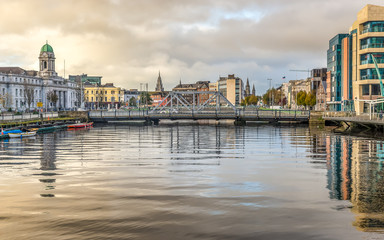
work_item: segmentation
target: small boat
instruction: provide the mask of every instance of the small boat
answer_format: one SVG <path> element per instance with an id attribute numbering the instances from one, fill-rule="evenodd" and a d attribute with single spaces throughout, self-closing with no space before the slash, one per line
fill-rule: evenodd
<path id="1" fill-rule="evenodd" d="M 84 128 L 91 127 L 93 124 L 93 122 L 89 122 L 91 123 L 80 123 L 76 124 L 68 125 L 68 128 Z"/>
<path id="2" fill-rule="evenodd" d="M 27 132 L 13 133 L 8 133 L 8 134 L 10 138 L 25 137 L 29 137 L 34 136 L 36 135 L 36 131 L 31 131 Z"/>

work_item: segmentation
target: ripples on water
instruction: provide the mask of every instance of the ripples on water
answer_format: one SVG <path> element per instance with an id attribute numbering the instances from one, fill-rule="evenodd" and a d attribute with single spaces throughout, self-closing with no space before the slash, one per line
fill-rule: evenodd
<path id="1" fill-rule="evenodd" d="M 90 130 L 67 131 L 41 135 L 31 139 L 12 139 L 0 142 L 0 239 L 364 239 L 379 239 L 384 238 L 380 233 L 384 228 L 384 173 L 383 166 L 384 156 L 383 143 L 375 140 L 334 135 L 301 128 L 257 126 L 249 127 L 217 126 L 174 126 L 153 127 L 117 126 L 96 127 Z"/>

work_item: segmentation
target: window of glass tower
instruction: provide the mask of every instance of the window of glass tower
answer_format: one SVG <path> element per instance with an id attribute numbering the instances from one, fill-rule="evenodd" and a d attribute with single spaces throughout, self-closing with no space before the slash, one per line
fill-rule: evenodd
<path id="1" fill-rule="evenodd" d="M 360 58 L 361 61 L 361 65 L 368 64 L 372 64 L 374 63 L 372 58 L 371 55 L 372 54 L 362 54 Z M 384 63 L 384 53 L 372 53 L 376 60 L 378 64 Z"/>
<path id="2" fill-rule="evenodd" d="M 372 86 L 370 87 L 372 87 L 371 91 L 372 91 L 371 95 L 380 95 L 380 88 L 379 84 L 372 84 Z"/>
<path id="3" fill-rule="evenodd" d="M 376 21 L 372 22 L 367 22 L 363 24 L 363 29 L 362 34 L 366 33 L 367 32 L 384 32 L 384 22 L 382 21 Z"/>
<path id="4" fill-rule="evenodd" d="M 369 95 L 369 84 L 365 84 L 363 85 L 362 86 L 362 95 Z"/>
<path id="5" fill-rule="evenodd" d="M 371 38 L 366 38 L 361 40 L 361 49 L 372 48 L 384 48 L 384 37 L 369 37 Z"/>
<path id="6" fill-rule="evenodd" d="M 361 80 L 374 79 L 379 79 L 378 76 L 377 72 L 375 68 L 370 68 L 368 69 L 364 69 L 360 71 L 360 76 Z M 384 76 L 384 69 L 382 68 L 379 69 L 381 76 Z"/>

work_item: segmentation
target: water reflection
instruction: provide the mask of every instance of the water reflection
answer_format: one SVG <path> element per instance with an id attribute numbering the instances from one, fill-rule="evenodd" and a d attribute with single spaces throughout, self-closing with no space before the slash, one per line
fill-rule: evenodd
<path id="1" fill-rule="evenodd" d="M 28 239 L 265 239 L 360 239 L 368 233 L 362 232 L 383 230 L 383 170 L 384 143 L 376 140 L 337 135 L 304 127 L 290 126 L 276 127 L 260 125 L 250 127 L 182 125 L 175 124 L 168 126 L 104 126 L 85 131 L 57 132 L 38 136 L 34 139 L 2 141 L 0 145 L 0 201 L 0 232 L 7 232 L 3 239 L 16 239 L 28 232 Z"/>
<path id="2" fill-rule="evenodd" d="M 328 171 L 327 176 L 328 182 L 327 187 L 330 191 L 330 198 L 340 200 L 350 200 L 353 206 L 352 210 L 356 215 L 356 219 L 353 224 L 360 230 L 365 231 L 384 231 L 384 170 L 383 166 L 384 160 L 384 156 L 383 151 L 384 147 L 384 143 L 376 140 L 345 136 L 324 135 L 326 136 L 317 136 L 314 152 L 320 154 L 326 154 L 327 168 Z"/>

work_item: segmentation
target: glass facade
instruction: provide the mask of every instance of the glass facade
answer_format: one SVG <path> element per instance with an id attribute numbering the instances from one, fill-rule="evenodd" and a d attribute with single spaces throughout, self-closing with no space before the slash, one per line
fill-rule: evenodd
<path id="1" fill-rule="evenodd" d="M 372 48 L 384 48 L 384 37 L 368 37 L 370 38 L 365 38 L 361 40 L 361 49 Z"/>
<path id="2" fill-rule="evenodd" d="M 362 54 L 360 57 L 360 63 L 361 65 L 370 64 L 374 64 L 373 60 L 370 54 Z M 376 60 L 378 64 L 384 63 L 384 53 L 372 53 Z"/>
<path id="3" fill-rule="evenodd" d="M 366 69 L 362 69 L 360 72 L 360 76 L 361 80 L 378 79 L 379 79 L 378 76 L 377 72 L 375 68 L 370 68 Z M 379 69 L 381 76 L 384 76 L 384 69 L 382 68 Z"/>
<path id="4" fill-rule="evenodd" d="M 332 111 L 341 111 L 342 91 L 342 83 L 341 81 L 342 77 L 341 73 L 342 65 L 342 47 L 341 43 L 344 38 L 350 36 L 347 34 L 339 34 L 330 40 L 329 44 L 329 48 L 327 52 L 327 71 L 331 72 L 331 104 L 329 104 L 329 109 Z"/>
<path id="5" fill-rule="evenodd" d="M 369 32 L 384 32 L 384 22 L 380 21 L 375 21 L 371 22 L 367 22 L 363 24 L 363 29 L 361 33 L 362 34 Z"/>

